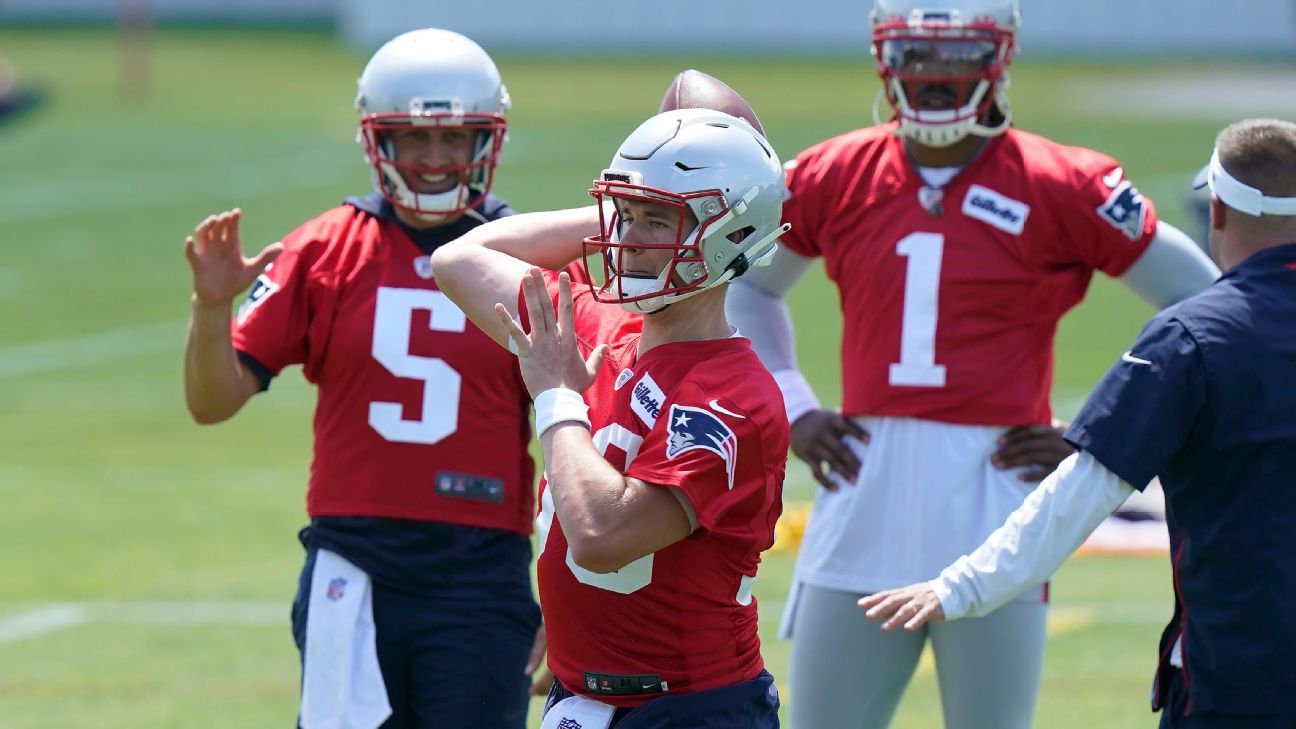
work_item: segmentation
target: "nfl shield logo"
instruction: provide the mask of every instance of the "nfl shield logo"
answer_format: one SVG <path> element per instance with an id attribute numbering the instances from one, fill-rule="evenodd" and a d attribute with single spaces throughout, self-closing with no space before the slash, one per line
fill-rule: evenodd
<path id="1" fill-rule="evenodd" d="M 428 280 L 433 278 L 433 274 L 430 261 L 431 255 L 421 256 L 414 259 L 414 268 L 417 275 L 424 280 Z"/>
<path id="2" fill-rule="evenodd" d="M 340 599 L 344 596 L 347 582 L 344 578 L 339 577 L 331 580 L 327 587 L 326 594 L 327 599 L 331 601 L 336 601 Z"/>
<path id="3" fill-rule="evenodd" d="M 597 691 L 597 682 L 594 676 L 585 676 L 586 680 L 587 688 L 591 691 Z"/>
<path id="4" fill-rule="evenodd" d="M 582 729 L 580 724 L 575 720 L 571 718 L 565 717 L 558 723 L 558 729 Z"/>

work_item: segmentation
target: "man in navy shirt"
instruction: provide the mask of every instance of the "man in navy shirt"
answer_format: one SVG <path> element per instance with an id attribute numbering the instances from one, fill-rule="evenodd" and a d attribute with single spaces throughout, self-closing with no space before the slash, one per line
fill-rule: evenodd
<path id="1" fill-rule="evenodd" d="M 1048 577 L 1105 516 L 1158 475 L 1165 489 L 1175 591 L 1175 613 L 1163 635 L 1152 695 L 1153 710 L 1163 710 L 1161 729 L 1271 729 L 1296 727 L 1296 485 L 1296 124 L 1274 120 L 1247 120 L 1230 125 L 1218 136 L 1214 155 L 1195 183 L 1211 190 L 1211 252 L 1225 274 L 1206 291 L 1158 314 L 1100 383 L 1065 436 L 1080 451 L 1066 460 L 987 541 L 929 582 L 872 595 L 859 602 L 871 618 L 887 620 L 882 628 L 916 630 L 928 620 L 983 615 Z"/>

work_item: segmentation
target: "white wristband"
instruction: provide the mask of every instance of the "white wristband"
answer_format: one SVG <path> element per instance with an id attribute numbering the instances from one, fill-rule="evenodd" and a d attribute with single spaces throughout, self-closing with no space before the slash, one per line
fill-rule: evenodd
<path id="1" fill-rule="evenodd" d="M 555 387 L 544 391 L 537 395 L 534 402 L 537 439 L 542 437 L 549 428 L 563 422 L 579 422 L 588 428 L 592 425 L 588 417 L 588 408 L 580 393 L 567 388 Z"/>
<path id="2" fill-rule="evenodd" d="M 790 368 L 786 368 L 771 372 L 783 396 L 789 423 L 795 423 L 797 419 L 809 411 L 819 409 L 821 406 L 808 382 L 798 370 Z"/>

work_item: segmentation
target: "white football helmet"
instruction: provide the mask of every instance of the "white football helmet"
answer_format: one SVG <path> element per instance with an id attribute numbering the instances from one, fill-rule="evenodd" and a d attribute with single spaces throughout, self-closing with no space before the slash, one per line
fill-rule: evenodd
<path id="1" fill-rule="evenodd" d="M 511 100 L 493 61 L 475 42 L 458 33 L 437 29 L 422 29 L 401 34 L 381 47 L 370 60 L 359 79 L 355 105 L 361 116 L 357 141 L 363 146 L 367 162 L 373 167 L 373 185 L 387 200 L 430 221 L 461 213 L 474 205 L 489 191 L 507 130 L 505 116 Z M 389 133 L 403 127 L 463 127 L 476 133 L 472 158 L 467 165 L 435 167 L 396 163 Z M 421 194 L 411 190 L 402 173 L 409 176 L 450 174 L 458 177 L 458 184 L 443 193 Z"/>
<path id="2" fill-rule="evenodd" d="M 1009 82 L 1007 70 L 1016 52 L 1020 18 L 1018 0 L 876 0 L 870 16 L 872 27 L 872 51 L 884 86 L 880 94 L 891 104 L 898 120 L 900 133 L 922 144 L 934 147 L 948 146 L 972 134 L 989 137 L 1003 133 L 1011 124 L 1011 113 L 1005 93 Z"/>
<path id="3" fill-rule="evenodd" d="M 724 113 L 705 109 L 680 109 L 662 113 L 641 124 L 619 148 L 609 168 L 594 181 L 590 194 L 600 202 L 601 234 L 586 239 L 586 266 L 595 250 L 603 264 L 602 281 L 590 270 L 596 300 L 619 304 L 631 312 L 650 313 L 728 281 L 755 265 L 766 265 L 776 249 L 777 238 L 790 227 L 780 223 L 785 182 L 782 164 L 765 138 L 744 121 Z M 633 243 L 634 248 L 674 249 L 673 256 L 656 278 L 622 277 L 620 251 L 630 246 L 619 241 L 620 217 L 612 203 L 619 199 L 665 204 L 680 210 L 675 242 L 666 244 Z M 699 223 L 690 231 L 684 223 L 689 210 Z"/>

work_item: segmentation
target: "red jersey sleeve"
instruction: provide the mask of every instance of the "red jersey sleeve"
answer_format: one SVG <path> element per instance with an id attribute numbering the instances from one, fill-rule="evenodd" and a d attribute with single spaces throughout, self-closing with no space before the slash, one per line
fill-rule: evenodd
<path id="1" fill-rule="evenodd" d="M 819 157 L 812 148 L 803 152 L 796 158 L 785 163 L 786 190 L 783 211 L 783 222 L 791 224 L 791 229 L 779 238 L 779 243 L 793 252 L 806 257 L 818 257 L 822 254 L 818 239 L 820 232 L 818 222 L 824 220 L 821 209 L 824 203 L 825 195 L 817 189 L 831 166 L 819 164 Z"/>
<path id="2" fill-rule="evenodd" d="M 678 487 L 692 503 L 700 528 L 715 531 L 731 510 L 753 497 L 752 490 L 764 488 L 763 469 L 766 460 L 758 420 L 729 397 L 718 397 L 689 382 L 672 392 L 626 475 L 646 482 Z"/>
<path id="3" fill-rule="evenodd" d="M 306 363 L 311 325 L 311 273 L 322 246 L 310 234 L 306 225 L 294 231 L 282 241 L 285 251 L 257 278 L 232 322 L 232 339 L 234 348 L 249 355 L 276 376 L 285 366 Z"/>
<path id="4" fill-rule="evenodd" d="M 1080 148 L 1066 148 L 1070 155 L 1062 184 L 1052 186 L 1057 204 L 1065 211 L 1061 228 L 1064 240 L 1054 241 L 1065 245 L 1066 250 L 1052 250 L 1052 256 L 1059 262 L 1080 261 L 1113 277 L 1120 277 L 1140 258 L 1153 238 L 1157 223 L 1157 215 L 1153 204 L 1124 175 L 1123 168 L 1114 160 L 1100 153 Z"/>

